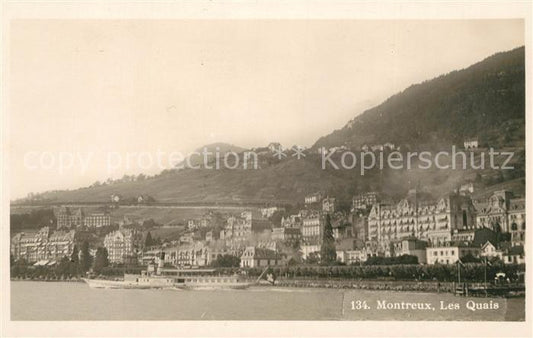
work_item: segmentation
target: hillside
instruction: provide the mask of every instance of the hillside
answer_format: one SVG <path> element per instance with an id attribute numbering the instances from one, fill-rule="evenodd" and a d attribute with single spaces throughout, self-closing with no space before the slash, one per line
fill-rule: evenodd
<path id="1" fill-rule="evenodd" d="M 484 145 L 497 147 L 510 146 L 524 146 L 525 134 L 525 54 L 524 46 L 511 51 L 496 54 L 463 70 L 453 72 L 419 84 L 414 85 L 391 97 L 381 104 L 364 112 L 348 122 L 345 127 L 319 139 L 313 147 L 345 145 L 352 147 L 359 147 L 366 143 L 382 143 L 391 142 L 397 145 L 407 145 L 411 147 L 439 144 L 462 144 L 464 139 L 476 136 Z"/>
<path id="2" fill-rule="evenodd" d="M 43 193 L 39 197 L 52 203 L 71 202 L 108 202 L 111 194 L 120 194 L 128 199 L 143 194 L 151 195 L 158 202 L 175 203 L 179 202 L 226 203 L 260 202 L 285 203 L 302 202 L 305 195 L 312 192 L 321 191 L 336 196 L 343 204 L 347 204 L 355 193 L 371 190 L 376 190 L 395 197 L 403 196 L 408 189 L 416 186 L 423 187 L 428 193 L 437 196 L 448 193 L 466 181 L 473 182 L 482 189 L 496 185 L 510 187 L 518 194 L 523 194 L 525 182 L 525 154 L 524 150 L 525 132 L 525 88 L 524 47 L 503 53 L 499 53 L 463 70 L 453 72 L 411 87 L 393 96 L 380 105 L 357 116 L 343 128 L 319 139 L 304 159 L 299 160 L 290 156 L 282 160 L 275 159 L 268 151 L 259 156 L 259 169 L 216 170 L 202 169 L 166 170 L 159 175 L 147 179 L 128 182 L 118 182 L 73 190 Z M 462 145 L 464 138 L 477 137 L 485 147 L 505 148 L 516 153 L 511 164 L 517 168 L 511 171 L 481 170 L 408 170 L 376 169 L 366 172 L 363 177 L 358 170 L 321 169 L 321 158 L 315 150 L 320 146 L 334 146 L 347 145 L 353 149 L 365 144 L 392 142 L 406 149 L 449 149 L 453 145 Z M 212 150 L 218 146 L 222 152 L 231 150 L 237 152 L 243 148 L 223 144 L 207 146 Z"/>
<path id="3" fill-rule="evenodd" d="M 218 142 L 202 146 L 195 150 L 196 153 L 203 154 L 204 151 L 206 152 L 208 161 L 215 159 L 215 153 L 219 153 L 221 157 L 228 152 L 241 153 L 247 149 L 241 147 L 226 143 Z M 190 167 L 188 166 L 195 167 L 203 163 L 203 155 L 202 157 L 196 156 L 191 156 L 189 159 L 177 164 L 176 167 Z"/>

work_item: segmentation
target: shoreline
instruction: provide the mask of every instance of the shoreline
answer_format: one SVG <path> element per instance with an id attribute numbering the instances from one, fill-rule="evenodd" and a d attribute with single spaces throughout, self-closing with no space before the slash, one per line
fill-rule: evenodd
<path id="1" fill-rule="evenodd" d="M 454 294 L 464 296 L 457 292 L 458 283 L 452 282 L 414 281 L 391 281 L 369 280 L 335 280 L 303 279 L 281 279 L 276 281 L 276 286 L 282 287 L 339 289 L 356 290 L 384 291 L 401 292 L 420 292 L 437 294 L 444 293 Z M 488 297 L 495 297 L 511 298 L 516 297 L 525 297 L 525 286 L 521 290 L 513 291 L 509 286 L 502 288 L 496 288 L 492 286 L 488 288 L 489 292 Z M 481 291 L 473 287 L 476 283 L 466 283 L 467 287 L 466 296 L 481 297 L 486 297 L 485 290 Z"/>
<path id="2" fill-rule="evenodd" d="M 356 290 L 385 291 L 402 293 L 403 292 L 419 292 L 437 294 L 443 293 L 454 294 L 456 282 L 438 282 L 416 281 L 390 281 L 368 280 L 330 280 L 308 279 L 277 279 L 274 285 L 265 282 L 255 285 L 261 288 L 284 288 L 307 289 L 323 289 Z M 10 282 L 54 282 L 77 283 L 85 283 L 81 278 L 65 279 L 37 279 L 11 278 Z M 525 289 L 516 293 L 498 294 L 489 294 L 489 297 L 508 298 L 525 298 Z M 478 296 L 485 297 L 485 294 L 478 294 L 472 293 L 467 296 Z"/>

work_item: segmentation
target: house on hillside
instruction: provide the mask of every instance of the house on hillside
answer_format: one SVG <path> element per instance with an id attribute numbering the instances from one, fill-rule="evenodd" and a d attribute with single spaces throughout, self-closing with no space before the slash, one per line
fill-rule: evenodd
<path id="1" fill-rule="evenodd" d="M 122 197 L 121 195 L 117 194 L 112 194 L 110 197 L 112 203 L 119 203 Z"/>
<path id="2" fill-rule="evenodd" d="M 321 192 L 318 192 L 305 196 L 304 200 L 305 202 L 305 204 L 310 204 L 319 203 L 322 199 L 323 194 Z"/>
<path id="3" fill-rule="evenodd" d="M 266 147 L 268 148 L 270 152 L 275 152 L 279 150 L 283 150 L 282 145 L 280 143 L 276 142 L 272 142 Z"/>
<path id="4" fill-rule="evenodd" d="M 384 148 L 386 148 L 390 150 L 392 150 L 396 149 L 396 148 L 395 144 L 394 144 L 390 142 L 387 142 L 383 144 Z"/>
<path id="5" fill-rule="evenodd" d="M 469 138 L 471 139 L 466 139 L 464 142 L 464 149 L 470 150 L 475 149 L 477 149 L 479 146 L 479 142 L 477 138 Z"/>

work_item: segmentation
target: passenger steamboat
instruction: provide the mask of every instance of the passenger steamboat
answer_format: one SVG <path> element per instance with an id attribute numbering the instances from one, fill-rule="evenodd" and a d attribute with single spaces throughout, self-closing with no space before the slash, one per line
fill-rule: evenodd
<path id="1" fill-rule="evenodd" d="M 143 270 L 140 274 L 125 274 L 123 280 L 112 280 L 83 278 L 83 280 L 92 288 L 143 289 L 149 289 L 153 288 L 166 289 L 244 289 L 255 283 L 248 280 L 239 275 L 225 276 L 216 275 L 216 269 L 184 269 L 164 268 L 161 259 L 158 266 L 153 263 L 149 264 L 147 270 Z"/>

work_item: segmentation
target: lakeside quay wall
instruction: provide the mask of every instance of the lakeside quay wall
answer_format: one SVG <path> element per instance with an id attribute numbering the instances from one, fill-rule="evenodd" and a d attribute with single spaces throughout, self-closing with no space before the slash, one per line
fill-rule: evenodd
<path id="1" fill-rule="evenodd" d="M 518 283 L 498 286 L 490 285 L 485 289 L 483 283 L 473 283 L 469 282 L 458 284 L 454 282 L 424 281 L 377 280 L 360 280 L 338 279 L 303 279 L 281 278 L 275 281 L 275 286 L 280 287 L 308 288 L 353 289 L 379 291 L 412 292 L 443 293 L 449 293 L 463 295 L 465 291 L 467 296 L 487 296 L 487 294 L 493 297 L 525 297 L 525 285 Z"/>
<path id="2" fill-rule="evenodd" d="M 314 288 L 356 289 L 373 290 L 404 291 L 411 291 L 432 292 L 436 293 L 443 292 L 453 292 L 455 285 L 453 282 L 446 282 L 442 283 L 436 282 L 396 281 L 375 281 L 343 280 L 302 279 L 278 279 L 275 283 L 274 287 Z M 83 282 L 82 278 L 62 279 L 32 278 L 11 278 L 11 281 L 27 281 L 50 282 Z M 262 283 L 262 285 L 268 286 L 272 286 L 271 284 Z"/>
<path id="3" fill-rule="evenodd" d="M 445 293 L 457 294 L 458 291 L 456 282 L 420 281 L 404 281 L 354 280 L 300 279 L 293 279 L 284 278 L 276 280 L 274 285 L 264 280 L 260 282 L 257 286 L 262 287 L 275 288 L 279 287 L 296 288 L 316 288 L 335 289 L 358 290 L 404 292 Z M 510 285 L 497 288 L 489 286 L 488 291 L 490 296 L 495 297 L 525 297 L 525 285 Z M 80 283 L 85 283 L 81 278 L 61 279 L 35 278 L 22 278 L 11 278 L 11 281 L 59 282 Z M 480 283 L 463 283 L 463 287 L 467 286 L 467 296 L 486 296 L 485 291 L 481 292 L 476 292 L 475 286 Z M 248 280 L 253 284 L 255 280 Z"/>
<path id="4" fill-rule="evenodd" d="M 283 278 L 279 278 L 275 283 L 276 286 L 285 287 L 316 288 L 358 289 L 367 290 L 409 291 L 431 292 L 436 293 L 444 292 L 451 293 L 455 292 L 455 282 L 417 281 L 396 281 L 364 280 L 342 279 L 305 279 Z"/>

